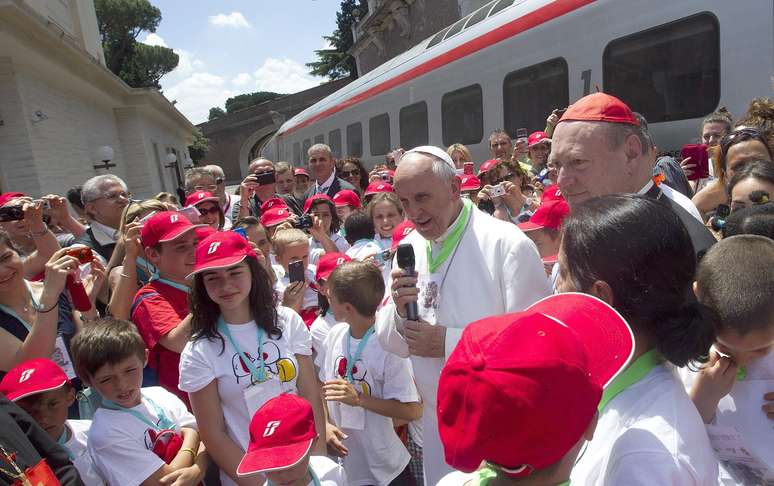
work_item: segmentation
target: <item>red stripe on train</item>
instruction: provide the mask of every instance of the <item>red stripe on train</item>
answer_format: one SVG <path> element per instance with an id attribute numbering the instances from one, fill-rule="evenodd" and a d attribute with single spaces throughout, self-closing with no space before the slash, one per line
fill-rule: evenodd
<path id="1" fill-rule="evenodd" d="M 381 83 L 290 128 L 279 134 L 280 137 L 293 132 L 400 85 L 467 56 L 514 36 L 594 2 L 596 0 L 556 0 L 538 9 L 467 42 L 395 77 Z"/>

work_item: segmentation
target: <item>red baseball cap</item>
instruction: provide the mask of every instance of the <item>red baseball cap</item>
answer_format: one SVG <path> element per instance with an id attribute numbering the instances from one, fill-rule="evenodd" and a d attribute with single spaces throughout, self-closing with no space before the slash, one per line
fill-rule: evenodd
<path id="1" fill-rule="evenodd" d="M 305 169 L 301 168 L 297 168 L 295 169 L 294 170 L 294 176 L 300 176 L 298 175 L 304 176 L 308 178 L 310 177 L 308 173 Z"/>
<path id="2" fill-rule="evenodd" d="M 285 393 L 271 399 L 255 412 L 249 427 L 250 440 L 246 451 L 237 468 L 237 476 L 243 476 L 286 469 L 295 466 L 308 455 L 317 436 L 312 407 L 305 399 L 293 394 Z"/>
<path id="3" fill-rule="evenodd" d="M 484 162 L 479 169 L 478 177 L 485 173 L 495 168 L 501 161 L 498 159 L 491 159 Z"/>
<path id="4" fill-rule="evenodd" d="M 546 186 L 541 197 L 541 203 L 552 200 L 564 200 L 564 198 L 558 185 L 559 184 L 550 184 L 552 185 Z"/>
<path id="5" fill-rule="evenodd" d="M 207 191 L 196 191 L 188 196 L 185 201 L 185 206 L 196 206 L 201 203 L 209 201 L 219 203 L 219 198 L 212 193 Z"/>
<path id="6" fill-rule="evenodd" d="M 371 182 L 366 188 L 364 194 L 366 196 L 379 193 L 395 192 L 393 186 L 386 182 Z"/>
<path id="7" fill-rule="evenodd" d="M 634 337 L 627 323 L 615 309 L 593 296 L 579 293 L 550 295 L 521 312 L 486 318 L 468 325 L 455 349 L 449 357 L 440 375 L 437 412 L 440 436 L 444 447 L 446 462 L 454 468 L 466 472 L 473 472 L 484 461 L 494 464 L 510 476 L 523 477 L 556 463 L 580 440 L 597 411 L 603 390 L 630 361 L 634 351 Z"/>
<path id="8" fill-rule="evenodd" d="M 287 208 L 283 207 L 274 207 L 262 212 L 260 217 L 260 221 L 263 226 L 267 228 L 275 226 L 280 224 L 286 221 L 290 218 L 291 214 Z"/>
<path id="9" fill-rule="evenodd" d="M 187 276 L 189 278 L 198 273 L 205 270 L 223 268 L 229 267 L 238 263 L 249 257 L 257 259 L 256 255 L 248 241 L 238 233 L 231 231 L 217 231 L 199 242 L 196 249 L 196 261 L 193 272 Z"/>
<path id="10" fill-rule="evenodd" d="M 0 207 L 5 205 L 12 200 L 17 198 L 24 197 L 28 197 L 24 193 L 18 192 L 8 192 L 0 194 Z"/>
<path id="11" fill-rule="evenodd" d="M 205 226 L 197 227 L 195 230 L 196 235 L 199 240 L 202 240 L 209 236 L 217 231 L 216 229 L 208 225 L 203 225 Z"/>
<path id="12" fill-rule="evenodd" d="M 345 254 L 334 252 L 336 253 L 327 253 L 320 257 L 317 265 L 315 279 L 316 281 L 327 280 L 335 269 L 336 268 L 344 263 L 353 261 L 350 257 Z"/>
<path id="13" fill-rule="evenodd" d="M 261 204 L 260 208 L 261 212 L 267 211 L 272 208 L 288 208 L 287 204 L 285 200 L 279 197 L 274 197 L 269 199 L 268 199 Z"/>
<path id="14" fill-rule="evenodd" d="M 171 241 L 187 232 L 203 226 L 199 224 L 192 224 L 183 214 L 173 211 L 161 211 L 155 213 L 151 218 L 147 220 L 140 230 L 140 234 L 142 243 L 145 248 L 155 246 L 160 243 Z"/>
<path id="15" fill-rule="evenodd" d="M 395 251 L 400 242 L 407 236 L 415 229 L 414 223 L 407 219 L 397 225 L 393 230 L 392 234 L 392 238 L 391 251 Z"/>
<path id="16" fill-rule="evenodd" d="M 22 363 L 13 368 L 5 375 L 0 383 L 0 390 L 10 401 L 16 401 L 31 395 L 51 391 L 59 388 L 69 382 L 65 373 L 55 362 L 44 358 L 36 358 Z"/>
<path id="17" fill-rule="evenodd" d="M 312 206 L 318 201 L 325 201 L 335 208 L 334 201 L 326 194 L 317 194 L 310 197 L 305 201 L 303 211 L 304 209 L 304 213 L 308 213 Z"/>
<path id="18" fill-rule="evenodd" d="M 542 203 L 528 221 L 517 225 L 524 232 L 545 228 L 557 230 L 561 227 L 562 220 L 569 214 L 570 210 L 569 206 L 564 199 L 557 199 L 553 200 L 547 200 Z"/>
<path id="19" fill-rule="evenodd" d="M 536 131 L 529 135 L 528 140 L 528 147 L 531 147 L 537 144 L 545 142 L 546 143 L 551 143 L 551 140 L 544 131 Z"/>
<path id="20" fill-rule="evenodd" d="M 344 189 L 340 191 L 333 196 L 333 200 L 334 204 L 338 207 L 348 206 L 354 209 L 358 209 L 361 208 L 361 202 L 360 198 L 357 193 L 351 190 Z"/>
<path id="21" fill-rule="evenodd" d="M 570 106 L 558 122 L 560 123 L 566 121 L 596 121 L 627 124 L 637 126 L 641 125 L 634 115 L 631 109 L 625 103 L 615 96 L 600 92 L 588 95 L 580 99 Z"/>
<path id="22" fill-rule="evenodd" d="M 481 188 L 481 181 L 476 176 L 470 175 L 466 175 L 461 177 L 461 191 L 468 191 L 477 190 Z"/>

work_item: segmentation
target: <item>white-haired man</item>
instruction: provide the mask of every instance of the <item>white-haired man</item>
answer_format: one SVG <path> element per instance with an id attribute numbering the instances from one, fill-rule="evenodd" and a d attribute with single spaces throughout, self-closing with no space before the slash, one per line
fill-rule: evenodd
<path id="1" fill-rule="evenodd" d="M 118 231 L 121 221 L 121 217 L 124 209 L 130 201 L 131 196 L 125 182 L 117 176 L 110 174 L 106 174 L 90 178 L 83 184 L 81 194 L 85 212 L 89 220 L 90 226 L 86 231 L 76 242 L 90 247 L 105 259 L 105 261 L 110 261 L 116 243 L 119 236 Z"/>
<path id="2" fill-rule="evenodd" d="M 355 190 L 355 188 L 348 182 L 336 176 L 335 163 L 330 147 L 324 144 L 314 144 L 308 151 L 309 170 L 315 182 L 307 191 L 304 196 L 307 199 L 317 194 L 326 194 L 332 198 L 335 194 L 344 189 Z"/>
<path id="3" fill-rule="evenodd" d="M 551 292 L 536 247 L 515 225 L 495 219 L 479 210 L 468 200 L 460 197 L 460 181 L 455 175 L 455 164 L 444 151 L 436 147 L 419 147 L 409 151 L 403 156 L 395 174 L 394 185 L 408 218 L 417 228 L 401 242 L 411 245 L 414 251 L 416 276 L 408 276 L 395 264 L 388 286 L 391 291 L 392 300 L 379 311 L 376 322 L 376 333 L 384 349 L 400 356 L 411 358 L 417 384 L 422 395 L 426 412 L 422 417 L 425 485 L 434 485 L 452 469 L 445 464 L 435 412 L 437 386 L 441 369 L 468 324 L 484 317 L 522 310 Z M 406 304 L 417 302 L 419 321 L 406 320 Z"/>

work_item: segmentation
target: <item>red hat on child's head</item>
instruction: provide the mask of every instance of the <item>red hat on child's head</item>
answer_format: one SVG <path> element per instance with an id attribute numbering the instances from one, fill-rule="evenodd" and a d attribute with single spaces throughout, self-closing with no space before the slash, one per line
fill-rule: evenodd
<path id="1" fill-rule="evenodd" d="M 250 257 L 257 260 L 257 256 L 247 240 L 238 233 L 231 231 L 217 231 L 199 242 L 197 246 L 195 255 L 196 259 L 194 270 L 188 277 L 189 278 L 198 273 L 206 270 L 230 267 L 241 262 L 246 258 Z"/>
<path id="2" fill-rule="evenodd" d="M 185 206 L 196 206 L 201 203 L 209 201 L 219 203 L 219 198 L 212 193 L 207 191 L 196 191 L 188 196 L 185 201 Z"/>
<path id="3" fill-rule="evenodd" d="M 347 262 L 352 262 L 351 258 L 345 254 L 339 253 L 327 253 L 320 257 L 316 270 L 315 280 L 319 282 L 321 280 L 327 280 L 335 269 L 339 266 Z"/>
<path id="4" fill-rule="evenodd" d="M 312 407 L 305 399 L 293 394 L 285 393 L 271 399 L 255 412 L 249 427 L 250 440 L 246 451 L 237 468 L 237 476 L 243 476 L 286 469 L 295 466 L 308 455 L 317 436 Z"/>
<path id="5" fill-rule="evenodd" d="M 25 193 L 17 192 L 8 192 L 0 194 L 0 207 L 5 205 L 12 200 L 22 197 L 26 197 Z"/>
<path id="6" fill-rule="evenodd" d="M 203 226 L 199 224 L 193 224 L 181 213 L 174 211 L 161 211 L 156 213 L 144 223 L 140 231 L 142 245 L 146 248 L 155 246 L 160 243 L 171 241 L 177 238 L 187 232 Z"/>
<path id="7" fill-rule="evenodd" d="M 470 191 L 477 190 L 481 188 L 481 182 L 476 176 L 470 175 L 466 175 L 461 177 L 461 191 Z"/>
<path id="8" fill-rule="evenodd" d="M 392 236 L 391 251 L 396 251 L 399 243 L 415 229 L 414 223 L 407 219 L 400 223 L 393 229 Z"/>
<path id="9" fill-rule="evenodd" d="M 270 209 L 275 208 L 288 208 L 287 204 L 285 200 L 279 197 L 274 197 L 269 199 L 268 199 L 261 204 L 260 209 L 262 213 Z"/>
<path id="10" fill-rule="evenodd" d="M 532 147 L 535 145 L 542 143 L 551 143 L 551 140 L 544 131 L 536 131 L 529 135 L 528 140 L 528 147 Z"/>
<path id="11" fill-rule="evenodd" d="M 478 175 L 479 177 L 483 174 L 493 169 L 499 164 L 502 162 L 498 159 L 491 159 L 486 161 L 480 166 Z"/>
<path id="12" fill-rule="evenodd" d="M 287 208 L 283 207 L 273 207 L 273 208 L 263 211 L 260 218 L 261 225 L 267 228 L 275 226 L 280 224 L 286 221 L 290 218 L 291 214 Z"/>
<path id="13" fill-rule="evenodd" d="M 330 204 L 335 207 L 334 201 L 326 194 L 317 194 L 310 197 L 306 200 L 303 209 L 304 213 L 308 213 L 312 206 L 319 201 L 324 201 Z"/>
<path id="14" fill-rule="evenodd" d="M 297 168 L 295 169 L 294 170 L 294 176 L 300 176 L 298 175 L 304 176 L 308 178 L 310 177 L 308 173 L 305 169 L 301 168 Z"/>
<path id="15" fill-rule="evenodd" d="M 65 373 L 55 362 L 44 358 L 37 358 L 22 363 L 13 368 L 5 375 L 0 383 L 0 390 L 10 401 L 16 401 L 31 395 L 51 391 L 59 388 L 69 382 Z"/>
<path id="16" fill-rule="evenodd" d="M 437 412 L 440 436 L 444 449 L 446 462 L 454 468 L 467 472 L 476 471 L 483 460 L 492 463 L 512 477 L 522 477 L 556 463 L 581 439 L 597 411 L 603 389 L 629 363 L 634 351 L 634 337 L 625 320 L 610 306 L 595 297 L 578 293 L 564 293 L 545 298 L 521 312 L 486 318 L 468 325 L 442 371 L 439 379 Z"/>
<path id="17" fill-rule="evenodd" d="M 557 230 L 561 227 L 561 224 L 565 217 L 569 214 L 570 210 L 569 206 L 564 199 L 559 199 L 555 200 L 549 200 L 542 202 L 538 208 L 528 221 L 517 225 L 523 232 L 546 228 Z"/>
<path id="18" fill-rule="evenodd" d="M 376 194 L 378 193 L 395 192 L 393 186 L 386 182 L 376 181 L 378 182 L 373 182 L 368 185 L 365 190 L 364 193 L 365 196 Z"/>
<path id="19" fill-rule="evenodd" d="M 596 121 L 627 124 L 640 127 L 640 124 L 630 108 L 625 103 L 615 96 L 600 92 L 588 95 L 580 99 L 570 106 L 560 119 L 559 123 L 567 121 Z"/>
<path id="20" fill-rule="evenodd" d="M 359 195 L 354 191 L 345 189 L 340 191 L 334 195 L 333 200 L 334 204 L 338 207 L 348 206 L 354 209 L 358 209 L 361 208 L 361 201 Z"/>

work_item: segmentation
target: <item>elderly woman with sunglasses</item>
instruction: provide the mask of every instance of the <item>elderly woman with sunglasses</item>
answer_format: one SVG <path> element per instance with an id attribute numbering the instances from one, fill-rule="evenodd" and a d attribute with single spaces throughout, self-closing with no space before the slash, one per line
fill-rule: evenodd
<path id="1" fill-rule="evenodd" d="M 714 210 L 718 205 L 730 203 L 726 186 L 736 171 L 748 162 L 755 160 L 773 161 L 774 157 L 767 141 L 767 135 L 757 128 L 751 127 L 739 127 L 722 138 L 712 157 L 715 162 L 715 173 L 719 175 L 717 179 L 696 194 L 692 200 L 701 214 L 705 214 Z"/>

